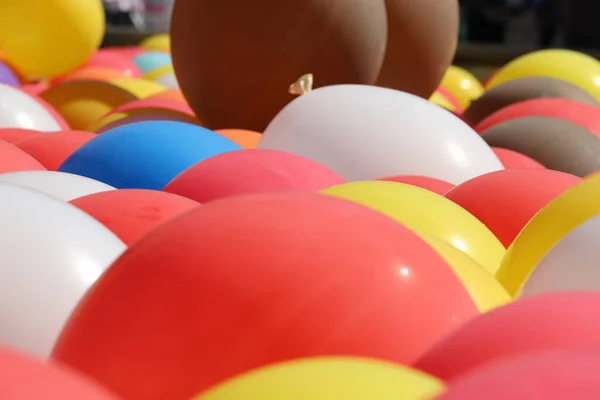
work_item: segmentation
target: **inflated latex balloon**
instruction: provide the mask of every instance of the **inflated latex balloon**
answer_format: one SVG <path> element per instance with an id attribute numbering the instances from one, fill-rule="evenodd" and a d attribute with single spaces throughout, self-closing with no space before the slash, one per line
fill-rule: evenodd
<path id="1" fill-rule="evenodd" d="M 364 181 L 344 184 L 325 189 L 321 193 L 341 198 L 355 202 L 383 213 L 394 219 L 415 232 L 437 237 L 469 255 L 488 270 L 491 274 L 495 273 L 506 250 L 495 236 L 479 221 L 467 211 L 440 195 L 411 185 L 392 182 L 376 181 Z"/>
<path id="2" fill-rule="evenodd" d="M 76 400 L 119 400 L 106 390 L 79 373 L 59 365 L 43 362 L 26 355 L 7 349 L 1 348 L 0 353 L 0 391 L 5 399 L 16 400 L 47 399 Z M 427 375 L 422 374 L 424 383 Z M 436 382 L 434 378 L 429 378 L 432 383 Z M 411 371 L 407 370 L 407 374 Z"/>
<path id="3" fill-rule="evenodd" d="M 0 326 L 0 344 L 20 348 L 41 356 L 48 356 L 52 347 L 66 320 L 83 295 L 102 273 L 125 250 L 125 245 L 105 227 L 75 207 L 39 192 L 13 185 L 2 183 L 0 187 L 0 223 L 3 227 L 0 246 L 3 262 L 0 268 L 0 316 L 3 322 Z"/>
<path id="4" fill-rule="evenodd" d="M 380 70 L 385 52 L 387 32 L 387 20 L 384 0 L 291 0 L 283 2 L 278 0 L 258 0 L 251 3 L 241 0 L 179 0 L 175 3 L 171 26 L 171 41 L 174 67 L 182 90 L 196 114 L 212 128 L 240 128 L 262 132 L 277 113 L 294 98 L 288 91 L 293 83 L 306 74 L 313 74 L 315 87 L 343 84 L 374 84 Z M 219 40 L 215 40 L 215 32 L 219 32 Z"/>
<path id="5" fill-rule="evenodd" d="M 31 156 L 38 161 L 47 169 L 51 171 L 56 171 L 63 162 L 77 149 L 95 137 L 92 133 L 81 131 L 62 131 L 38 135 L 33 135 L 17 142 L 15 145 L 20 149 Z"/>
<path id="6" fill-rule="evenodd" d="M 541 169 L 509 170 L 499 171 L 477 177 L 458 186 L 444 196 L 468 211 L 487 226 L 507 248 L 529 221 L 547 204 L 566 190 L 579 183 L 582 179 L 573 175 L 551 170 Z"/>
<path id="7" fill-rule="evenodd" d="M 415 186 L 431 191 L 438 194 L 443 195 L 455 187 L 455 185 L 449 183 L 438 179 L 424 176 L 410 175 L 399 175 L 397 176 L 389 177 L 378 179 L 382 181 L 388 181 L 392 182 L 403 183 Z"/>
<path id="8" fill-rule="evenodd" d="M 478 313 L 467 292 L 444 260 L 421 238 L 387 217 L 354 203 L 318 194 L 289 192 L 239 196 L 209 203 L 157 228 L 135 244 L 121 257 L 89 292 L 66 327 L 53 353 L 55 359 L 81 370 L 128 400 L 185 400 L 243 372 L 275 363 L 306 357 L 335 355 L 368 357 L 406 364 L 411 362 L 436 340 Z"/>
<path id="9" fill-rule="evenodd" d="M 82 146 L 66 159 L 60 167 L 59 171 L 72 173 L 92 178 L 120 189 L 128 188 L 161 190 L 176 176 L 189 167 L 207 158 L 226 152 L 241 149 L 238 145 L 210 130 L 194 125 L 179 122 L 165 121 L 147 121 L 124 125 L 103 133 Z"/>
<path id="10" fill-rule="evenodd" d="M 448 335 L 429 350 L 415 363 L 414 367 L 445 380 L 452 380 L 492 362 L 499 361 L 512 357 L 521 357 L 531 353 L 552 350 L 581 350 L 591 352 L 600 352 L 600 292 L 571 292 L 538 296 L 519 300 L 482 315 L 466 323 Z"/>
<path id="11" fill-rule="evenodd" d="M 14 86 L 20 86 L 20 80 L 11 68 L 7 64 L 0 60 L 0 83 L 9 85 Z"/>
<path id="12" fill-rule="evenodd" d="M 0 83 L 0 128 L 20 128 L 43 131 L 59 131 L 63 129 L 50 112 L 30 95 L 12 86 Z"/>
<path id="13" fill-rule="evenodd" d="M 466 70 L 460 67 L 452 65 L 446 71 L 441 82 L 441 86 L 450 92 L 464 109 L 468 108 L 470 104 L 484 93 L 484 89 L 478 79 L 472 74 Z"/>
<path id="14" fill-rule="evenodd" d="M 433 93 L 433 94 L 429 99 L 429 101 L 451 112 L 455 113 L 459 112 L 458 111 L 457 107 L 452 104 L 447 98 L 437 91 Z"/>
<path id="15" fill-rule="evenodd" d="M 64 201 L 69 201 L 84 196 L 95 193 L 115 190 L 115 188 L 95 180 L 81 176 L 61 172 L 51 171 L 20 171 L 0 174 L 0 183 L 4 183 L 16 185 L 34 190 Z"/>
<path id="16" fill-rule="evenodd" d="M 194 400 L 246 400 L 250 398 L 265 400 L 330 400 L 336 398 L 348 400 L 390 400 L 394 399 L 419 400 L 432 397 L 444 390 L 444 384 L 435 378 L 404 366 L 374 360 L 346 357 L 312 358 L 276 364 L 246 373 L 232 379 L 194 398 Z"/>
<path id="17" fill-rule="evenodd" d="M 194 114 L 190 107 L 177 101 L 160 99 L 146 98 L 147 99 L 136 100 L 119 106 L 113 109 L 110 114 L 129 112 L 135 111 L 138 112 L 171 112 L 186 115 L 194 118 Z"/>
<path id="18" fill-rule="evenodd" d="M 493 152 L 469 126 L 452 114 L 421 98 L 402 92 L 378 87 L 355 85 L 338 85 L 319 89 L 299 97 L 279 113 L 265 131 L 259 147 L 288 151 L 310 158 L 330 168 L 349 181 L 365 180 L 397 175 L 424 175 L 457 184 L 487 172 L 504 169 Z"/>
<path id="19" fill-rule="evenodd" d="M 144 111 L 140 112 L 136 111 L 130 111 L 122 113 L 110 114 L 89 126 L 88 130 L 97 134 L 100 134 L 122 126 L 140 122 L 155 121 L 166 121 L 177 122 L 201 126 L 201 123 L 193 117 L 167 110 L 168 111 L 157 111 L 153 112 L 149 111 Z"/>
<path id="20" fill-rule="evenodd" d="M 0 48 L 8 61 L 22 73 L 28 77 L 50 77 L 59 75 L 75 68 L 84 62 L 100 45 L 105 32 L 105 16 L 102 0 L 29 0 L 24 2 L 19 0 L 3 0 L 0 5 Z"/>
<path id="21" fill-rule="evenodd" d="M 172 65 L 171 55 L 163 51 L 150 51 L 141 54 L 137 56 L 132 60 L 140 70 L 144 74 L 149 72 L 153 70 L 164 66 L 168 66 Z"/>
<path id="22" fill-rule="evenodd" d="M 14 172 L 17 171 L 40 170 L 45 170 L 44 166 L 34 158 L 17 147 L 0 139 L 0 173 Z"/>
<path id="23" fill-rule="evenodd" d="M 231 140 L 239 145 L 245 149 L 253 149 L 257 147 L 259 142 L 262 138 L 262 134 L 258 132 L 236 129 L 223 129 L 219 130 L 216 130 L 216 132 L 225 137 Z"/>
<path id="24" fill-rule="evenodd" d="M 130 78 L 122 78 L 113 81 L 110 83 L 127 91 L 132 94 L 138 99 L 144 99 L 162 92 L 168 89 L 164 86 L 158 83 L 142 79 Z"/>
<path id="25" fill-rule="evenodd" d="M 171 72 L 154 79 L 154 83 L 155 82 L 159 84 L 166 88 L 171 89 L 179 89 L 180 87 L 179 83 L 176 76 L 174 72 Z"/>
<path id="26" fill-rule="evenodd" d="M 106 67 L 119 70 L 125 78 L 136 78 L 141 76 L 141 72 L 135 63 L 126 57 L 112 50 L 106 49 L 101 49 L 92 55 L 81 68 L 98 67 Z"/>
<path id="27" fill-rule="evenodd" d="M 48 134 L 35 130 L 26 129 L 18 128 L 0 128 L 0 140 L 4 141 L 11 144 L 15 144 L 29 137 L 36 136 L 43 134 Z"/>
<path id="28" fill-rule="evenodd" d="M 500 69 L 488 83 L 487 88 L 491 89 L 501 84 L 515 79 L 527 77 L 548 77 L 560 79 L 576 85 L 587 92 L 600 102 L 600 62 L 594 58 L 585 54 L 571 50 L 561 49 L 545 49 L 526 54 L 515 59 Z"/>
<path id="29" fill-rule="evenodd" d="M 459 24 L 459 10 L 458 1 L 454 0 L 431 1 L 385 0 L 388 19 L 388 34 L 386 55 L 377 81 L 378 85 L 411 93 L 427 99 L 435 90 L 442 79 L 444 72 L 452 62 L 457 44 Z"/>
<path id="30" fill-rule="evenodd" d="M 130 245 L 158 226 L 200 205 L 195 201 L 173 194 L 158 191 L 134 189 L 123 189 L 110 192 L 106 191 L 77 198 L 70 203 L 93 217 L 109 229 L 123 241 L 126 245 Z"/>
<path id="31" fill-rule="evenodd" d="M 251 149 L 224 153 L 211 157 L 192 166 L 174 178 L 163 190 L 172 193 L 192 199 L 198 202 L 203 203 L 231 196 L 253 193 L 296 190 L 311 191 L 317 191 L 346 182 L 341 177 L 327 168 L 309 159 L 290 153 L 275 150 Z"/>
<path id="32" fill-rule="evenodd" d="M 517 237 L 506 253 L 496 277 L 512 295 L 516 295 L 535 267 L 554 245 L 576 227 L 592 217 L 600 213 L 600 205 L 597 200 L 600 195 L 600 175 L 593 175 L 561 194 L 535 215 Z"/>
<path id="33" fill-rule="evenodd" d="M 173 89 L 169 89 L 164 91 L 148 97 L 148 99 L 161 99 L 182 102 L 180 103 L 188 104 L 185 98 L 180 90 Z"/>
<path id="34" fill-rule="evenodd" d="M 595 106 L 599 105 L 597 101 L 588 93 L 580 88 L 568 82 L 558 79 L 546 77 L 531 77 L 527 78 L 522 78 L 507 82 L 489 90 L 471 104 L 464 114 L 465 118 L 469 120 L 472 124 L 477 124 L 490 115 L 499 110 L 516 103 L 538 98 L 561 98 L 575 101 Z"/>
<path id="35" fill-rule="evenodd" d="M 491 146 L 509 149 L 525 155 L 535 160 L 547 168 L 582 177 L 586 176 L 595 171 L 600 170 L 600 139 L 588 130 L 578 125 L 563 119 L 551 117 L 524 117 L 511 120 L 492 126 L 481 133 L 481 137 Z"/>
<path id="36" fill-rule="evenodd" d="M 128 77 L 127 73 L 115 68 L 97 66 L 95 67 L 84 67 L 71 72 L 63 77 L 54 80 L 54 85 L 64 82 L 82 80 L 89 80 L 106 82 L 110 82 L 121 78 Z"/>
<path id="37" fill-rule="evenodd" d="M 529 157 L 515 151 L 496 147 L 492 147 L 492 149 L 496 155 L 500 160 L 506 169 L 545 169 L 545 167 L 537 161 Z"/>
<path id="38" fill-rule="evenodd" d="M 170 51 L 170 36 L 167 34 L 158 34 L 149 37 L 145 39 L 140 43 L 140 47 L 148 51 L 166 51 L 166 52 Z"/>

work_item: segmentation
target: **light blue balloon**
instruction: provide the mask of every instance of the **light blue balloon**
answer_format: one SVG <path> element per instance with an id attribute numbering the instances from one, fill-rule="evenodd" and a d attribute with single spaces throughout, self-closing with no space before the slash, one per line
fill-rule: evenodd
<path id="1" fill-rule="evenodd" d="M 170 54 L 164 52 L 154 51 L 143 53 L 134 58 L 133 61 L 143 73 L 149 72 L 157 68 L 169 65 L 172 65 L 172 58 Z"/>
<path id="2" fill-rule="evenodd" d="M 132 188 L 161 190 L 174 178 L 186 169 L 203 160 L 222 153 L 242 149 L 237 144 L 211 130 L 196 125 L 173 121 L 145 121 L 125 125 L 106 131 L 85 144 L 64 161 L 58 170 L 91 178 L 120 189 Z"/>

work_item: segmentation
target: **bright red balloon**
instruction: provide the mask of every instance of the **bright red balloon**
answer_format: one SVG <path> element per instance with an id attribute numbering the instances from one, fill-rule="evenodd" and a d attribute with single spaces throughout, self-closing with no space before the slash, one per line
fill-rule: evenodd
<path id="1" fill-rule="evenodd" d="M 600 108 L 598 107 L 563 98 L 538 98 L 512 104 L 499 110 L 487 117 L 476 126 L 475 130 L 480 133 L 491 127 L 503 122 L 517 118 L 537 116 L 544 117 L 553 117 L 563 119 L 585 128 L 595 135 L 600 137 Z"/>
<path id="2" fill-rule="evenodd" d="M 512 150 L 504 149 L 502 148 L 492 147 L 492 149 L 496 155 L 500 160 L 506 169 L 545 169 L 545 166 L 544 166 L 535 160 L 527 156 Z"/>
<path id="3" fill-rule="evenodd" d="M 27 129 L 17 128 L 0 128 L 0 139 L 6 142 L 11 144 L 15 144 L 27 138 L 34 136 L 46 134 L 46 133 L 40 131 Z"/>
<path id="4" fill-rule="evenodd" d="M 62 366 L 37 360 L 11 350 L 2 348 L 0 352 L 0 391 L 2 400 L 30 400 L 34 399 L 87 400 L 117 400 L 117 398 L 105 389 L 99 386 L 86 377 Z"/>
<path id="5" fill-rule="evenodd" d="M 86 373 L 128 400 L 185 400 L 215 384 L 247 370 L 285 360 L 320 355 L 352 355 L 378 358 L 403 363 L 411 363 L 429 346 L 458 325 L 478 314 L 474 304 L 453 271 L 420 237 L 382 214 L 348 201 L 313 193 L 286 192 L 238 196 L 213 202 L 198 208 L 158 228 L 133 245 L 93 286 L 72 316 L 57 343 L 53 357 Z"/>
<path id="6" fill-rule="evenodd" d="M 32 136 L 25 139 L 15 144 L 17 147 L 37 160 L 49 170 L 56 171 L 65 160 L 76 150 L 84 144 L 95 137 L 96 135 L 88 132 L 78 131 L 61 131 Z"/>
<path id="7" fill-rule="evenodd" d="M 565 173 L 546 169 L 515 170 L 501 170 L 479 176 L 463 183 L 447 193 L 445 197 L 457 204 L 468 211 L 482 222 L 495 234 L 505 247 L 508 247 L 533 216 L 552 200 L 568 189 L 582 181 L 580 177 Z"/>
<path id="8" fill-rule="evenodd" d="M 96 193 L 72 200 L 71 203 L 93 217 L 104 225 L 123 241 L 126 245 L 130 245 L 158 226 L 200 205 L 194 201 L 177 195 L 159 191 L 138 189 L 123 189 Z"/>
<path id="9" fill-rule="evenodd" d="M 329 169 L 311 160 L 298 155 L 277 150 L 259 149 L 245 149 L 232 152 L 223 153 L 205 160 L 189 168 L 173 179 L 163 190 L 167 192 L 174 193 L 197 201 L 201 203 L 236 195 L 263 192 L 294 190 L 317 191 L 346 182 L 341 177 Z"/>
<path id="10" fill-rule="evenodd" d="M 14 172 L 28 170 L 45 170 L 46 168 L 38 161 L 30 155 L 17 147 L 7 142 L 0 140 L 0 173 Z"/>
<path id="11" fill-rule="evenodd" d="M 596 400 L 600 398 L 600 381 L 597 374 L 600 369 L 600 356 L 596 353 L 558 351 L 518 357 L 486 366 L 460 377 L 449 385 L 448 391 L 435 400 L 468 400 L 472 399 L 499 400 L 530 400 L 534 399 L 553 400 L 575 399 L 580 400 Z"/>
<path id="12" fill-rule="evenodd" d="M 563 292 L 522 299 L 482 315 L 464 325 L 440 341 L 415 363 L 415 367 L 445 380 L 452 379 L 474 370 L 487 363 L 504 358 L 518 356 L 533 352 L 547 350 L 569 350 L 600 351 L 600 292 Z"/>
<path id="13" fill-rule="evenodd" d="M 386 177 L 378 180 L 395 182 L 407 184 L 425 189 L 441 195 L 444 195 L 456 186 L 445 181 L 430 177 L 413 175 L 398 175 L 400 176 Z"/>

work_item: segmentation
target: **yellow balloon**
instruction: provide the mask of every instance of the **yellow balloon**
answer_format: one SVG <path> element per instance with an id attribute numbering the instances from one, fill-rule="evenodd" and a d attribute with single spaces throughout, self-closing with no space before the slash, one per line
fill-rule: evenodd
<path id="1" fill-rule="evenodd" d="M 505 251 L 503 245 L 487 227 L 467 211 L 444 197 L 430 191 L 410 185 L 384 181 L 363 181 L 348 183 L 325 189 L 322 193 L 356 202 L 385 214 L 418 233 L 434 236 L 450 244 L 469 255 L 491 273 L 495 274 Z"/>
<path id="2" fill-rule="evenodd" d="M 175 72 L 173 66 L 171 65 L 166 65 L 151 70 L 144 74 L 141 78 L 152 81 L 165 75 Z"/>
<path id="3" fill-rule="evenodd" d="M 522 56 L 515 59 L 502 68 L 488 83 L 487 88 L 490 89 L 501 84 L 515 79 L 527 77 L 548 77 L 560 79 L 571 83 L 586 91 L 598 101 L 600 101 L 600 63 L 594 58 L 585 54 L 570 50 L 558 49 L 548 49 L 533 52 Z"/>
<path id="4" fill-rule="evenodd" d="M 123 78 L 112 81 L 110 83 L 125 90 L 129 92 L 135 96 L 139 99 L 143 99 L 165 91 L 168 89 L 166 87 L 155 82 L 149 81 L 144 79 L 130 78 Z"/>
<path id="5" fill-rule="evenodd" d="M 147 38 L 140 43 L 140 47 L 144 48 L 145 50 L 152 51 L 161 51 L 170 52 L 170 36 L 167 34 L 158 34 Z"/>
<path id="6" fill-rule="evenodd" d="M 450 111 L 455 112 L 456 112 L 456 108 L 440 93 L 436 91 L 433 94 L 429 99 L 429 101 L 442 107 Z"/>
<path id="7" fill-rule="evenodd" d="M 52 77 L 68 72 L 86 61 L 98 48 L 104 35 L 105 27 L 105 15 L 101 0 L 0 0 L 0 47 L 5 57 L 20 73 L 29 78 Z"/>
<path id="8" fill-rule="evenodd" d="M 438 379 L 411 368 L 380 361 L 348 357 L 324 357 L 320 358 L 305 359 L 272 365 L 237 376 L 194 398 L 194 400 L 421 400 L 430 399 L 442 393 L 445 389 L 444 384 Z"/>
<path id="9" fill-rule="evenodd" d="M 450 92 L 465 110 L 470 104 L 484 93 L 483 87 L 476 77 L 465 69 L 455 66 L 450 66 L 447 70 L 440 85 Z"/>
<path id="10" fill-rule="evenodd" d="M 499 282 L 484 267 L 479 264 L 468 255 L 449 244 L 437 238 L 426 235 L 420 235 L 448 264 L 464 286 L 480 312 L 486 312 L 510 302 L 512 298 Z"/>
<path id="11" fill-rule="evenodd" d="M 594 216 L 600 213 L 600 175 L 594 175 L 564 192 L 548 204 L 536 214 L 520 233 L 508 249 L 496 276 L 499 281 L 508 291 L 513 296 L 517 295 L 525 282 L 529 277 L 538 263 L 558 241 L 577 226 Z"/>

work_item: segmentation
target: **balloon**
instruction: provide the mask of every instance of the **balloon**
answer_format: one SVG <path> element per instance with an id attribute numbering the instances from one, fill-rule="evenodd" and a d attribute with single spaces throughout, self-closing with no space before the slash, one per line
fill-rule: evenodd
<path id="1" fill-rule="evenodd" d="M 548 77 L 560 79 L 573 84 L 584 90 L 594 97 L 598 101 L 600 101 L 600 64 L 595 58 L 579 52 L 563 49 L 545 49 L 526 54 L 515 59 L 503 67 L 490 81 L 487 87 L 490 89 L 501 84 L 515 79 L 527 77 Z"/>
<path id="2" fill-rule="evenodd" d="M 39 192 L 13 185 L 2 183 L 0 187 L 0 223 L 3 228 L 0 243 L 3 262 L 0 271 L 0 344 L 24 349 L 43 357 L 48 355 L 66 320 L 83 295 L 102 273 L 125 249 L 124 244 L 98 222 L 72 206 Z"/>
<path id="3" fill-rule="evenodd" d="M 16 400 L 47 399 L 76 400 L 117 400 L 114 396 L 89 379 L 76 372 L 59 365 L 46 363 L 8 349 L 0 349 L 0 391 L 5 399 Z M 422 374 L 421 382 L 426 383 L 426 376 Z M 434 378 L 429 378 L 431 386 L 436 382 Z M 403 373 L 409 377 L 410 370 Z M 416 381 L 420 376 L 412 378 Z"/>
<path id="4" fill-rule="evenodd" d="M 170 51 L 170 38 L 168 34 L 158 34 L 149 37 L 145 39 L 140 43 L 140 47 L 141 47 L 148 51 Z"/>
<path id="5" fill-rule="evenodd" d="M 535 99 L 513 104 L 494 113 L 482 121 L 476 126 L 476 130 L 481 133 L 491 127 L 510 120 L 526 117 L 548 117 L 559 118 L 573 123 L 579 125 L 600 137 L 600 107 L 587 104 L 567 99 L 557 98 L 546 98 L 542 99 Z"/>
<path id="6" fill-rule="evenodd" d="M 16 143 L 17 147 L 34 158 L 46 168 L 51 171 L 56 171 L 63 162 L 77 149 L 95 137 L 92 133 L 80 131 L 63 131 L 38 135 L 32 135 Z"/>
<path id="7" fill-rule="evenodd" d="M 118 46 L 108 47 L 104 48 L 105 51 L 115 53 L 120 55 L 130 60 L 139 55 L 149 50 L 143 48 L 143 47 L 134 45 L 132 46 Z"/>
<path id="8" fill-rule="evenodd" d="M 500 160 L 506 169 L 545 169 L 545 167 L 537 161 L 518 152 L 502 148 L 492 147 L 492 149 L 496 155 Z"/>
<path id="9" fill-rule="evenodd" d="M 137 100 L 118 106 L 109 113 L 111 114 L 135 111 L 155 112 L 158 111 L 163 112 L 168 111 L 194 117 L 194 114 L 187 104 L 183 104 L 179 102 L 171 100 L 157 99 L 147 98 L 145 99 Z"/>
<path id="10" fill-rule="evenodd" d="M 61 130 L 70 130 L 70 126 L 60 113 L 51 105 L 43 99 L 37 94 L 29 94 L 36 102 L 43 106 L 45 110 L 49 113 L 58 124 Z"/>
<path id="11" fill-rule="evenodd" d="M 442 79 L 445 70 L 451 63 L 455 53 L 459 28 L 459 10 L 458 1 L 454 0 L 434 1 L 422 1 L 414 2 L 402 0 L 385 0 L 388 18 L 388 37 L 385 57 L 377 83 L 378 85 L 408 92 L 426 98 L 432 94 Z"/>
<path id="12" fill-rule="evenodd" d="M 472 129 L 456 117 L 425 100 L 406 93 L 377 87 L 354 85 L 339 85 L 319 89 L 298 98 L 281 111 L 265 131 L 259 147 L 288 151 L 310 158 L 330 168 L 349 181 L 365 180 L 397 175 L 424 175 L 457 184 L 481 174 L 502 169 L 500 162 L 490 149 Z"/>
<path id="13" fill-rule="evenodd" d="M 101 49 L 91 56 L 81 68 L 98 67 L 106 67 L 119 70 L 124 78 L 136 78 L 141 76 L 141 72 L 138 66 L 132 61 L 122 55 L 117 53 L 113 50 Z"/>
<path id="14" fill-rule="evenodd" d="M 43 134 L 47 134 L 36 130 L 25 129 L 19 128 L 0 128 L 0 139 L 6 142 L 11 144 L 15 144 L 29 137 L 36 136 Z"/>
<path id="15" fill-rule="evenodd" d="M 480 97 L 474 101 L 464 113 L 465 117 L 474 124 L 478 124 L 485 118 L 499 110 L 515 104 L 539 98 L 558 98 L 575 101 L 588 104 L 594 106 L 598 106 L 598 102 L 588 93 L 573 84 L 558 79 L 546 77 L 528 77 L 506 82 L 487 91 Z"/>
<path id="16" fill-rule="evenodd" d="M 566 191 L 552 201 L 538 213 L 532 219 L 520 233 L 508 250 L 497 273 L 496 277 L 512 295 L 516 295 L 535 267 L 539 262 L 557 242 L 569 232 L 585 221 L 600 213 L 600 205 L 596 200 L 600 195 L 600 175 L 594 175 L 584 180 Z"/>
<path id="17" fill-rule="evenodd" d="M 30 95 L 34 95 L 36 96 L 38 95 L 49 87 L 48 83 L 44 81 L 39 81 L 41 82 L 23 84 L 19 88 L 21 91 L 26 93 Z"/>
<path id="18" fill-rule="evenodd" d="M 30 95 L 14 87 L 0 83 L 0 128 L 19 128 L 42 131 L 58 131 L 62 130 L 61 126 L 47 109 Z"/>
<path id="19" fill-rule="evenodd" d="M 238 196 L 209 203 L 157 228 L 131 247 L 88 293 L 62 334 L 53 352 L 53 358 L 83 371 L 127 399 L 161 399 L 184 400 L 240 373 L 271 364 L 305 357 L 339 355 L 375 358 L 400 363 L 410 363 L 428 346 L 452 329 L 478 313 L 461 283 L 441 257 L 418 236 L 385 216 L 353 203 L 313 193 L 288 192 Z"/>
<path id="20" fill-rule="evenodd" d="M 499 171 L 477 177 L 458 186 L 444 196 L 468 211 L 487 226 L 506 247 L 510 245 L 525 226 L 543 207 L 566 190 L 583 180 L 573 175 L 551 170 L 540 169 L 532 170 L 509 170 Z"/>
<path id="21" fill-rule="evenodd" d="M 166 74 L 159 77 L 153 81 L 161 85 L 166 88 L 173 89 L 179 89 L 180 87 L 176 76 L 174 72 L 173 72 Z"/>
<path id="22" fill-rule="evenodd" d="M 489 363 L 513 357 L 521 357 L 532 353 L 551 350 L 577 350 L 599 352 L 600 346 L 600 292 L 571 292 L 539 296 L 519 300 L 480 316 L 464 324 L 436 344 L 414 363 L 414 367 L 444 380 L 452 380 Z"/>
<path id="23" fill-rule="evenodd" d="M 65 76 L 54 80 L 54 85 L 64 82 L 83 80 L 88 80 L 108 82 L 128 76 L 127 73 L 115 68 L 109 67 L 96 66 L 94 67 L 84 67 L 71 72 Z"/>
<path id="24" fill-rule="evenodd" d="M 174 89 L 169 89 L 162 92 L 153 95 L 148 97 L 148 99 L 161 99 L 181 102 L 187 105 L 187 101 L 183 95 L 180 90 Z"/>
<path id="25" fill-rule="evenodd" d="M 17 69 L 28 77 L 51 77 L 65 73 L 83 63 L 100 45 L 104 35 L 105 23 L 103 4 L 100 0 L 34 0 L 23 2 L 19 0 L 3 0 L 0 6 L 0 47 L 7 60 Z"/>
<path id="26" fill-rule="evenodd" d="M 495 236 L 479 221 L 468 212 L 445 198 L 430 191 L 406 184 L 380 181 L 365 181 L 344 184 L 324 189 L 321 193 L 349 200 L 379 211 L 418 233 L 433 236 L 446 242 L 469 255 L 494 275 L 505 252 L 504 248 Z"/>
<path id="27" fill-rule="evenodd" d="M 29 155 L 10 143 L 0 140 L 0 173 L 31 170 L 44 170 L 45 168 L 39 162 Z"/>
<path id="28" fill-rule="evenodd" d="M 307 191 L 316 191 L 346 182 L 332 171 L 309 159 L 289 153 L 273 150 L 253 149 L 225 153 L 211 157 L 192 166 L 174 178 L 163 190 L 167 192 L 173 193 L 204 203 L 218 199 L 243 194 L 278 191 L 300 190 Z"/>
<path id="29" fill-rule="evenodd" d="M 174 73 L 174 69 L 173 65 L 169 62 L 169 63 L 161 66 L 155 67 L 151 69 L 144 73 L 143 78 L 143 79 L 150 80 L 155 80 L 165 75 Z"/>
<path id="30" fill-rule="evenodd" d="M 373 84 L 379 74 L 386 48 L 387 20 L 384 0 L 295 0 L 282 2 L 278 0 L 257 0 L 251 3 L 244 0 L 178 0 L 174 6 L 171 28 L 171 39 L 173 62 L 182 91 L 199 118 L 214 129 L 237 128 L 263 132 L 275 115 L 294 98 L 288 91 L 289 86 L 306 74 L 313 74 L 317 87 L 348 83 Z M 222 32 L 216 41 L 215 32 Z"/>
<path id="31" fill-rule="evenodd" d="M 0 60 L 0 83 L 9 85 L 14 86 L 19 86 L 20 84 L 19 78 L 17 76 L 10 67 Z"/>
<path id="32" fill-rule="evenodd" d="M 372 360 L 346 357 L 328 358 L 323 357 L 295 361 L 277 364 L 246 373 L 230 380 L 198 396 L 193 400 L 245 400 L 249 398 L 265 400 L 330 400 L 335 398 L 349 400 L 390 400 L 394 399 L 415 400 L 430 398 L 444 390 L 444 384 L 436 379 L 407 367 Z M 348 379 L 351 375 L 355 379 Z"/>
<path id="33" fill-rule="evenodd" d="M 220 130 L 216 130 L 216 132 L 225 137 L 231 140 L 240 146 L 245 149 L 253 149 L 257 147 L 259 142 L 262 137 L 261 133 L 252 131 L 235 129 L 224 129 Z"/>
<path id="34" fill-rule="evenodd" d="M 149 51 L 151 52 L 146 52 L 139 55 L 134 58 L 133 61 L 142 73 L 147 73 L 157 68 L 165 66 L 172 65 L 171 55 L 162 51 Z"/>
<path id="35" fill-rule="evenodd" d="M 148 81 L 143 79 L 125 78 L 121 78 L 111 82 L 112 84 L 125 90 L 134 95 L 138 99 L 143 99 L 162 92 L 168 89 L 167 88 L 155 82 Z"/>
<path id="36" fill-rule="evenodd" d="M 456 186 L 449 183 L 438 179 L 424 176 L 410 175 L 397 175 L 399 176 L 388 177 L 379 179 L 379 180 L 386 181 L 409 184 L 415 186 L 431 191 L 440 195 L 443 195 Z"/>
<path id="37" fill-rule="evenodd" d="M 134 189 L 125 189 L 91 194 L 72 200 L 72 204 L 93 217 L 104 225 L 123 241 L 126 245 L 130 245 L 158 226 L 200 205 L 200 204 L 192 200 L 173 194 L 158 191 Z"/>
<path id="38" fill-rule="evenodd" d="M 457 66 L 451 65 L 446 71 L 441 82 L 441 86 L 450 92 L 464 109 L 468 108 L 470 104 L 484 93 L 483 87 L 476 77 L 466 70 Z"/>
<path id="39" fill-rule="evenodd" d="M 436 93 L 437 92 L 446 98 L 452 105 L 455 109 L 457 114 L 462 114 L 464 111 L 464 109 L 453 94 L 445 88 L 442 86 L 437 86 L 439 87 L 436 89 Z"/>
<path id="40" fill-rule="evenodd" d="M 176 176 L 184 170 L 196 163 L 217 154 L 240 149 L 236 144 L 210 130 L 195 125 L 169 121 L 145 121 L 121 126 L 106 132 L 83 145 L 64 161 L 58 170 L 64 172 L 69 172 L 95 179 L 120 189 L 131 188 L 160 190 Z"/>
<path id="41" fill-rule="evenodd" d="M 201 125 L 199 121 L 195 118 L 174 112 L 168 111 L 162 111 L 150 112 L 150 110 L 143 112 L 133 110 L 123 113 L 109 114 L 105 117 L 97 121 L 88 128 L 91 131 L 97 134 L 103 133 L 107 131 L 112 130 L 121 126 L 139 122 L 152 121 L 169 121 L 197 125 Z"/>
<path id="42" fill-rule="evenodd" d="M 429 99 L 429 101 L 453 113 L 457 113 L 457 108 L 444 96 L 438 91 L 437 91 L 433 93 L 433 94 Z"/>

